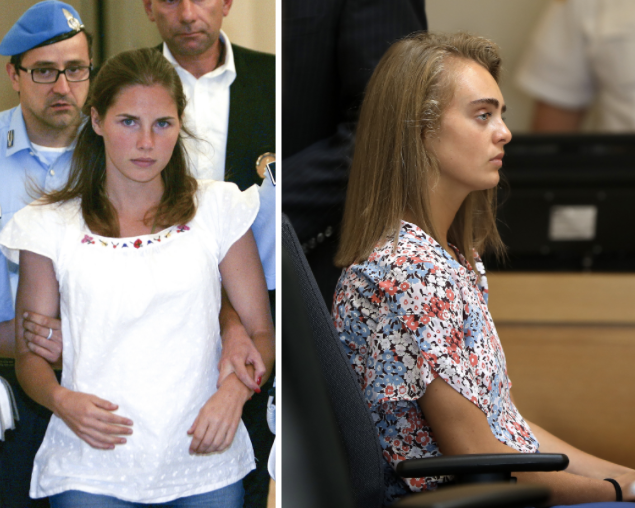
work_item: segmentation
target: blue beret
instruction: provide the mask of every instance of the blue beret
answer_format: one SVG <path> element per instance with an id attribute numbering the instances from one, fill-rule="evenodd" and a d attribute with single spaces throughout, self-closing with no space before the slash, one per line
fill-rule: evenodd
<path id="1" fill-rule="evenodd" d="M 74 36 L 84 28 L 77 11 L 71 6 L 63 2 L 55 0 L 45 0 L 34 5 L 23 14 L 8 32 L 0 44 L 0 54 L 7 56 L 17 55 L 39 46 L 48 41 L 54 42 Z"/>

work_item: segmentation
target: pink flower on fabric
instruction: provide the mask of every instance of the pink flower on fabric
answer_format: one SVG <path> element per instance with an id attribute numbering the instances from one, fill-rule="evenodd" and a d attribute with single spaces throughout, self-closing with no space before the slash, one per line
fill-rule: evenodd
<path id="1" fill-rule="evenodd" d="M 409 315 L 404 318 L 404 322 L 406 326 L 410 329 L 414 331 L 418 328 L 418 323 L 414 315 Z"/>
<path id="2" fill-rule="evenodd" d="M 379 283 L 379 287 L 385 291 L 391 296 L 395 295 L 397 291 L 397 287 L 395 286 L 394 281 L 388 280 L 390 281 L 384 281 Z"/>

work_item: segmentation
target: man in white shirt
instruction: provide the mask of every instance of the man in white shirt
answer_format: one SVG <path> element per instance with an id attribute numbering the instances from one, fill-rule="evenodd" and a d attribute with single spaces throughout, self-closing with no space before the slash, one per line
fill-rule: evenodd
<path id="1" fill-rule="evenodd" d="M 597 130 L 607 132 L 631 132 L 635 130 L 635 67 L 632 63 L 633 51 L 635 44 L 635 3 L 630 0 L 552 0 L 539 23 L 520 63 L 516 78 L 518 86 L 536 100 L 532 128 L 535 132 L 574 132 L 579 131 L 592 105 L 597 102 Z"/>
<path id="2" fill-rule="evenodd" d="M 185 112 L 185 125 L 198 139 L 187 141 L 188 152 L 192 160 L 192 170 L 197 178 L 224 180 L 236 183 L 242 191 L 254 184 L 262 185 L 267 164 L 275 159 L 275 56 L 247 49 L 231 43 L 221 28 L 223 18 L 229 14 L 233 0 L 178 0 L 171 2 L 159 0 L 142 0 L 149 19 L 155 23 L 164 42 L 156 48 L 173 64 L 181 79 L 188 102 Z M 275 188 L 265 181 L 261 188 L 261 208 L 259 219 L 253 229 L 258 243 L 267 280 L 275 280 L 275 261 L 266 264 L 266 259 L 275 260 L 275 252 L 263 253 L 257 225 L 275 220 Z M 270 292 L 270 300 L 273 308 L 275 296 Z M 275 287 L 268 283 L 270 291 Z"/>
<path id="3" fill-rule="evenodd" d="M 242 189 L 262 181 L 267 154 L 275 152 L 275 56 L 250 50 L 231 43 L 221 28 L 223 18 L 229 14 L 233 0 L 181 0 L 167 3 L 157 0 L 142 0 L 149 19 L 155 23 L 164 42 L 159 48 L 167 59 L 173 63 L 182 81 L 188 102 L 185 113 L 187 126 L 201 141 L 195 143 L 195 149 L 190 151 L 197 177 L 233 181 Z M 255 168 L 259 161 L 260 174 Z"/>
<path id="4" fill-rule="evenodd" d="M 193 163 L 195 177 L 232 181 L 243 190 L 254 184 L 262 184 L 266 164 L 275 157 L 275 56 L 254 51 L 232 44 L 221 29 L 223 18 L 229 14 L 233 0 L 142 0 L 149 19 L 156 24 L 164 43 L 158 48 L 174 66 L 181 79 L 188 102 L 185 112 L 185 124 L 198 139 L 190 142 L 187 148 Z M 269 479 L 266 466 L 273 439 L 266 422 L 266 407 L 273 376 L 244 408 L 243 419 L 251 438 L 257 460 L 257 469 L 244 478 L 245 496 L 244 506 L 266 507 Z M 257 223 L 271 224 L 275 219 L 275 199 L 263 199 L 263 193 L 275 194 L 273 185 L 264 185 L 261 190 L 261 209 L 253 230 L 258 239 Z M 264 267 L 268 281 L 275 280 L 274 261 Z M 264 256 L 261 251 L 261 259 L 275 260 L 275 255 Z M 273 308 L 274 298 L 270 290 L 270 298 Z M 264 243 L 258 240 L 259 250 Z M 271 242 L 271 249 L 275 249 L 275 242 Z"/>

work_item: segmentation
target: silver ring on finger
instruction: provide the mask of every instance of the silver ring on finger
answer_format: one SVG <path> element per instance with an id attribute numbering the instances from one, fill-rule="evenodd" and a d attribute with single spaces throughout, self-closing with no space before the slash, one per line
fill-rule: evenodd
<path id="1" fill-rule="evenodd" d="M 50 340 L 53 334 L 53 332 L 52 328 L 49 328 L 49 333 L 46 338 L 48 340 Z"/>

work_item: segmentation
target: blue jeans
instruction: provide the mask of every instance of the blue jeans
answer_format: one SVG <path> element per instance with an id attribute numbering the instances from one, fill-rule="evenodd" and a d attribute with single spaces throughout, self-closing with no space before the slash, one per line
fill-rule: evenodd
<path id="1" fill-rule="evenodd" d="M 180 498 L 164 503 L 145 504 L 120 500 L 114 497 L 92 494 L 76 490 L 67 491 L 49 498 L 51 508 L 135 508 L 157 508 L 161 507 L 174 508 L 242 508 L 244 495 L 242 480 L 217 490 L 202 494 Z"/>

